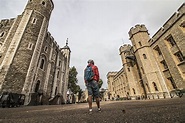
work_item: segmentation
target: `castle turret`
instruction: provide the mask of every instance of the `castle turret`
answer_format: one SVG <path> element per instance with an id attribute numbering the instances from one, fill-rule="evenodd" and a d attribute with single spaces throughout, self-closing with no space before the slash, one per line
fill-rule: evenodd
<path id="1" fill-rule="evenodd" d="M 134 48 L 134 52 L 139 49 L 145 46 L 148 46 L 148 42 L 150 38 L 149 35 L 147 28 L 146 29 L 145 25 L 136 25 L 136 26 L 131 28 L 129 32 L 129 36 Z"/>
<path id="2" fill-rule="evenodd" d="M 64 56 L 60 59 L 62 59 L 61 62 L 61 75 L 60 80 L 61 80 L 59 84 L 58 90 L 58 94 L 59 93 L 62 95 L 65 102 L 67 101 L 66 99 L 67 95 L 68 83 L 69 76 L 68 78 L 69 74 L 69 70 L 70 58 L 71 51 L 68 45 L 68 38 L 66 41 L 66 45 L 62 48 L 60 48 L 60 54 L 63 54 L 60 56 Z M 56 85 L 53 85 L 53 90 L 54 90 Z M 52 96 L 54 96 L 54 93 L 52 93 Z"/>
<path id="3" fill-rule="evenodd" d="M 167 91 L 161 83 L 165 83 L 163 82 L 163 78 L 160 74 L 160 71 L 155 58 L 152 50 L 150 47 L 148 42 L 150 39 L 148 31 L 145 25 L 136 25 L 136 26 L 131 28 L 129 32 L 130 39 L 133 45 L 134 53 L 137 60 L 138 66 L 139 66 L 139 70 L 141 74 L 142 81 L 148 95 L 155 94 L 161 95 L 164 93 L 162 92 L 167 92 Z"/>
<path id="4" fill-rule="evenodd" d="M 133 51 L 133 47 L 130 45 L 123 44 L 125 45 L 121 46 L 119 50 L 120 50 L 121 60 L 122 58 L 123 67 L 125 74 L 123 75 L 127 76 L 124 78 L 126 78 L 125 83 L 127 83 L 129 88 L 127 94 L 127 96 L 131 96 L 133 97 L 137 95 L 138 96 L 140 96 L 145 93 L 144 92 L 142 88 L 142 86 L 140 82 L 140 73 L 138 73 L 138 65 Z"/>
<path id="5" fill-rule="evenodd" d="M 52 0 L 29 0 L 25 8 L 25 12 L 27 10 L 35 11 L 33 12 L 38 13 L 47 18 L 47 20 L 49 20 L 51 13 L 54 8 L 54 5 Z"/>

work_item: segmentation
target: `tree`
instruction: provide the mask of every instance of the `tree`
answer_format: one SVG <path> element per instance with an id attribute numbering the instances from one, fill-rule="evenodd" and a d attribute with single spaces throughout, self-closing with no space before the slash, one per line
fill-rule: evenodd
<path id="1" fill-rule="evenodd" d="M 78 83 L 77 75 L 79 73 L 77 72 L 75 67 L 73 66 L 74 67 L 70 68 L 69 73 L 68 88 L 75 94 L 80 91 L 80 86 L 76 84 Z"/>
<path id="2" fill-rule="evenodd" d="M 81 97 L 83 92 L 81 88 L 78 93 L 78 101 L 80 101 Z"/>

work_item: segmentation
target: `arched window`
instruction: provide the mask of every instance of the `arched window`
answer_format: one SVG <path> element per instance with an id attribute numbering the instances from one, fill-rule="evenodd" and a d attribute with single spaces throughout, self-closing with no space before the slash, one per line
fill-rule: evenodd
<path id="1" fill-rule="evenodd" d="M 35 92 L 38 92 L 40 84 L 40 80 L 38 80 L 35 87 Z"/>
<path id="2" fill-rule="evenodd" d="M 45 61 L 46 60 L 42 59 L 41 58 L 40 69 L 44 69 L 44 65 Z"/>
<path id="3" fill-rule="evenodd" d="M 155 91 L 159 91 L 158 90 L 157 86 L 155 82 L 153 82 L 153 84 Z"/>
<path id="4" fill-rule="evenodd" d="M 59 61 L 58 66 L 61 66 L 61 61 Z"/>
<path id="5" fill-rule="evenodd" d="M 57 78 L 59 78 L 59 70 L 57 73 Z"/>
<path id="6" fill-rule="evenodd" d="M 130 68 L 128 68 L 128 72 L 130 72 Z"/>
<path id="7" fill-rule="evenodd" d="M 46 53 L 48 49 L 47 45 L 44 50 Z"/>
<path id="8" fill-rule="evenodd" d="M 150 93 L 150 89 L 147 82 L 146 84 L 147 88 Z"/>
<path id="9" fill-rule="evenodd" d="M 45 1 L 42 1 L 42 5 L 46 6 L 44 5 L 46 5 Z"/>
<path id="10" fill-rule="evenodd" d="M 57 93 L 57 86 L 55 89 L 55 96 Z"/>
<path id="11" fill-rule="evenodd" d="M 136 89 L 132 88 L 134 94 L 136 94 L 135 90 Z"/>
<path id="12" fill-rule="evenodd" d="M 146 59 L 147 59 L 146 54 L 143 54 L 143 58 Z"/>

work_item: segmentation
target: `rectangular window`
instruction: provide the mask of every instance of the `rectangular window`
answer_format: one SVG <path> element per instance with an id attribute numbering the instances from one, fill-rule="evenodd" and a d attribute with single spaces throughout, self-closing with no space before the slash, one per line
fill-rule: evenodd
<path id="1" fill-rule="evenodd" d="M 185 21 L 184 21 L 180 24 L 180 28 L 181 27 L 185 28 Z"/>
<path id="2" fill-rule="evenodd" d="M 163 64 L 164 69 L 168 69 L 168 67 L 165 60 L 161 61 L 162 66 Z"/>
<path id="3" fill-rule="evenodd" d="M 154 49 L 157 51 L 158 55 L 162 55 L 160 48 L 158 46 Z"/>
<path id="4" fill-rule="evenodd" d="M 143 58 L 146 59 L 147 59 L 147 58 L 146 54 L 143 54 Z"/>
<path id="5" fill-rule="evenodd" d="M 167 79 L 170 81 L 173 88 L 174 89 L 178 88 L 177 87 L 175 83 L 173 78 L 171 77 Z"/>
<path id="6" fill-rule="evenodd" d="M 61 61 L 60 60 L 58 66 L 62 65 L 61 64 Z"/>
<path id="7" fill-rule="evenodd" d="M 57 77 L 58 79 L 59 77 L 59 72 L 58 70 Z"/>
<path id="8" fill-rule="evenodd" d="M 175 55 L 180 62 L 184 61 L 185 59 L 180 51 L 175 54 Z"/>
<path id="9" fill-rule="evenodd" d="M 176 43 L 172 36 L 171 35 L 166 39 L 170 44 L 172 46 L 176 45 Z"/>

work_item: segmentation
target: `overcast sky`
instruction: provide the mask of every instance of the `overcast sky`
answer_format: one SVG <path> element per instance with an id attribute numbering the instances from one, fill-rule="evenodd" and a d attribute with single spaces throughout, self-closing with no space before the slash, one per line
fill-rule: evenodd
<path id="1" fill-rule="evenodd" d="M 137 24 L 145 24 L 149 31 L 151 38 L 160 27 L 164 24 L 179 7 L 183 4 L 184 0 L 53 0 L 54 4 L 54 9 L 51 16 L 49 26 L 49 31 L 58 43 L 60 47 L 63 47 L 67 38 L 69 38 L 69 46 L 71 50 L 71 54 L 70 67 L 75 66 L 77 70 L 78 74 L 78 83 L 83 90 L 85 88 L 83 80 L 83 71 L 87 64 L 87 59 L 93 59 L 98 67 L 100 74 L 100 78 L 104 81 L 103 87 L 107 89 L 107 80 L 106 76 L 108 72 L 113 71 L 118 71 L 122 68 L 121 58 L 119 55 L 119 48 L 123 43 L 127 44 L 131 44 L 128 34 L 129 29 Z M 14 18 L 21 14 L 28 0 L 0 0 L 0 20 L 5 19 Z"/>

